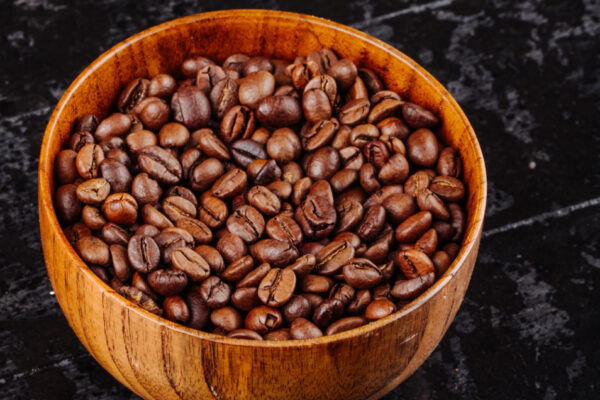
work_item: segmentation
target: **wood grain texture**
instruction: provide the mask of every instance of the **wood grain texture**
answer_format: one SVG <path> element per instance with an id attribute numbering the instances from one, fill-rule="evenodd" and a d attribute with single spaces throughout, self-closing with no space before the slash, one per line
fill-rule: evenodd
<path id="1" fill-rule="evenodd" d="M 432 352 L 453 320 L 467 289 L 478 251 L 486 200 L 485 167 L 477 139 L 465 115 L 447 91 L 416 63 L 395 49 L 363 33 L 323 19 L 290 13 L 258 10 L 233 10 L 196 15 L 165 23 L 129 38 L 108 51 L 82 72 L 65 93 L 51 116 L 42 145 L 39 168 L 39 213 L 43 248 L 49 276 L 57 298 L 72 328 L 83 344 L 99 363 L 117 379 L 145 399 L 191 399 L 204 398 L 227 399 L 378 399 L 408 377 Z M 469 189 L 467 228 L 462 248 L 457 258 L 442 278 L 425 293 L 398 313 L 369 325 L 333 336 L 302 341 L 262 342 L 229 339 L 177 325 L 147 312 L 118 295 L 91 272 L 68 243 L 56 218 L 52 202 L 54 184 L 53 159 L 70 133 L 76 118 L 86 113 L 107 114 L 119 91 L 131 78 L 173 71 L 188 56 L 200 53 L 221 62 L 228 55 L 239 52 L 276 58 L 290 59 L 323 47 L 329 47 L 360 65 L 371 68 L 381 76 L 388 87 L 415 102 L 434 110 L 442 120 L 441 134 L 446 142 L 458 148 L 464 162 L 464 177 Z"/>

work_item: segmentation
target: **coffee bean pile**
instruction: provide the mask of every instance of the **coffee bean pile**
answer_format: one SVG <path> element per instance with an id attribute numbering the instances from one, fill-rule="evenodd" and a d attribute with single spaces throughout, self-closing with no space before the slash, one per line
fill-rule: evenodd
<path id="1" fill-rule="evenodd" d="M 376 73 L 323 49 L 290 62 L 233 54 L 220 65 L 202 56 L 188 57 L 176 73 L 136 79 L 125 86 L 116 101 L 117 111 L 100 120 L 94 115 L 82 115 L 55 161 L 55 208 L 68 239 L 93 272 L 120 294 L 150 312 L 190 327 L 236 338 L 277 340 L 313 338 L 345 331 L 392 314 L 430 287 L 457 255 L 467 219 L 461 203 L 467 190 L 460 179 L 462 166 L 457 150 L 444 146 L 432 131 L 440 122 L 432 112 L 386 89 Z"/>

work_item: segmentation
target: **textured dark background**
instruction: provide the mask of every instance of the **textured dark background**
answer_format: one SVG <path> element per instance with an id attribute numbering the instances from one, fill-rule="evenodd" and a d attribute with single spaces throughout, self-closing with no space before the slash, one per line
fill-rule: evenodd
<path id="1" fill-rule="evenodd" d="M 70 329 L 55 300 L 46 274 L 39 238 L 37 214 L 37 164 L 42 135 L 50 113 L 67 86 L 86 65 L 111 46 L 134 33 L 173 18 L 216 9 L 251 7 L 289 10 L 317 15 L 359 28 L 397 47 L 429 70 L 458 99 L 478 134 L 487 164 L 489 180 L 488 214 L 478 262 L 461 311 L 438 348 L 416 373 L 384 399 L 539 399 L 598 398 L 600 387 L 600 212 L 600 2 L 596 0 L 458 1 L 329 0 L 320 5 L 312 1 L 148 1 L 0 0 L 0 399 L 130 399 L 137 398 L 103 370 L 83 348 Z"/>

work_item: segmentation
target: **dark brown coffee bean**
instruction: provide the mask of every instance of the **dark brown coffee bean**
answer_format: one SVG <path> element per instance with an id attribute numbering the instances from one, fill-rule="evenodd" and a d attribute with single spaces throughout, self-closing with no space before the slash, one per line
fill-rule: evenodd
<path id="1" fill-rule="evenodd" d="M 77 168 L 76 163 L 77 154 L 75 151 L 68 149 L 59 152 L 56 157 L 55 162 L 55 171 L 56 177 L 58 184 L 65 184 L 72 183 L 79 177 Z"/>
<path id="2" fill-rule="evenodd" d="M 331 118 L 332 113 L 331 102 L 327 94 L 324 90 L 318 89 L 312 89 L 305 91 L 302 97 L 302 110 L 307 121 L 314 123 Z"/>
<path id="3" fill-rule="evenodd" d="M 134 112 L 146 129 L 154 131 L 158 130 L 170 119 L 170 108 L 166 101 L 157 97 L 146 97 L 137 104 L 134 109 Z"/>
<path id="4" fill-rule="evenodd" d="M 450 218 L 450 214 L 446 206 L 442 200 L 434 193 L 428 189 L 420 189 L 415 192 L 418 207 L 423 211 L 430 211 L 436 219 L 447 220 Z"/>
<path id="5" fill-rule="evenodd" d="M 114 113 L 109 116 L 100 122 L 98 126 L 95 131 L 94 136 L 98 143 L 102 142 L 116 136 L 120 136 L 126 133 L 130 130 L 132 120 L 130 116 L 125 114 L 119 113 Z"/>
<path id="6" fill-rule="evenodd" d="M 352 315 L 363 314 L 371 300 L 371 292 L 367 289 L 363 289 L 357 291 L 354 299 L 348 304 L 347 308 L 347 312 Z"/>
<path id="7" fill-rule="evenodd" d="M 395 304 L 386 298 L 377 298 L 370 303 L 367 307 L 365 313 L 366 318 L 372 321 L 380 319 L 388 316 L 395 312 L 396 308 Z"/>
<path id="8" fill-rule="evenodd" d="M 173 95 L 171 102 L 171 108 L 173 112 L 173 117 L 175 121 L 184 124 L 189 130 L 195 130 L 206 126 L 210 120 L 211 110 L 210 103 L 205 93 L 200 89 L 194 86 L 180 87 Z"/>
<path id="9" fill-rule="evenodd" d="M 350 145 L 350 136 L 352 129 L 350 126 L 345 125 L 341 125 L 337 131 L 331 142 L 331 146 L 339 150 L 340 150 Z"/>
<path id="10" fill-rule="evenodd" d="M 438 244 L 438 238 L 435 229 L 432 228 L 427 231 L 416 241 L 415 245 L 415 249 L 421 251 L 429 256 L 432 256 L 436 249 Z"/>
<path id="11" fill-rule="evenodd" d="M 185 324 L 189 321 L 190 317 L 190 312 L 188 307 L 184 300 L 179 296 L 172 296 L 170 297 L 166 297 L 163 302 L 164 313 L 166 318 L 174 322 Z"/>
<path id="12" fill-rule="evenodd" d="M 266 275 L 259 284 L 258 291 L 258 295 L 263 304 L 273 307 L 280 307 L 289 301 L 293 294 L 296 287 L 296 274 L 290 269 L 286 269 L 272 268 Z"/>
<path id="13" fill-rule="evenodd" d="M 398 184 L 403 183 L 407 179 L 409 172 L 409 166 L 408 162 L 405 157 L 401 154 L 394 154 L 382 167 L 378 175 L 378 179 L 385 185 Z"/>
<path id="14" fill-rule="evenodd" d="M 284 317 L 288 324 L 291 324 L 295 319 L 300 318 L 310 318 L 311 310 L 311 305 L 307 299 L 303 296 L 299 295 L 295 295 L 283 306 L 282 310 Z"/>
<path id="15" fill-rule="evenodd" d="M 283 318 L 278 309 L 262 305 L 253 309 L 247 314 L 244 325 L 246 329 L 251 329 L 261 334 L 265 334 L 280 327 L 283 322 Z"/>
<path id="16" fill-rule="evenodd" d="M 263 340 L 263 337 L 258 334 L 258 333 L 252 330 L 248 329 L 237 329 L 230 331 L 227 335 L 227 337 L 232 338 L 238 339 L 255 340 Z"/>
<path id="17" fill-rule="evenodd" d="M 101 147 L 95 144 L 86 144 L 79 151 L 76 157 L 75 162 L 76 167 L 79 174 L 82 178 L 87 179 L 95 178 L 99 176 L 99 168 L 100 164 L 104 159 L 104 153 Z"/>
<path id="18" fill-rule="evenodd" d="M 294 185 L 291 198 L 292 202 L 295 206 L 299 206 L 305 199 L 311 187 L 313 182 L 310 177 L 303 177 L 297 181 Z"/>
<path id="19" fill-rule="evenodd" d="M 279 329 L 272 331 L 268 333 L 263 336 L 263 340 L 281 341 L 282 340 L 291 340 L 292 338 L 289 328 L 281 328 L 283 329 Z"/>
<path id="20" fill-rule="evenodd" d="M 316 307 L 314 311 L 313 310 L 312 320 L 318 327 L 322 329 L 326 329 L 330 324 L 340 318 L 344 310 L 344 306 L 342 302 L 336 299 L 328 298 L 323 301 L 320 305 Z"/>
<path id="21" fill-rule="evenodd" d="M 228 303 L 231 297 L 231 287 L 216 276 L 211 276 L 203 281 L 200 287 L 199 292 L 201 297 L 209 308 L 214 309 L 223 307 Z"/>
<path id="22" fill-rule="evenodd" d="M 309 195 L 301 205 L 296 209 L 295 218 L 299 223 L 304 233 L 308 238 L 315 239 L 319 239 L 327 236 L 333 231 L 337 219 L 337 215 L 333 206 L 325 197 L 316 195 Z"/>
<path id="23" fill-rule="evenodd" d="M 213 132 L 213 131 L 207 128 L 196 131 L 198 134 L 198 146 L 206 156 L 216 158 L 220 160 L 229 160 L 230 156 L 229 151 L 227 147 Z"/>
<path id="24" fill-rule="evenodd" d="M 405 103 L 402 110 L 403 118 L 411 127 L 416 128 L 429 128 L 434 126 L 440 123 L 438 119 L 434 114 L 428 110 L 420 106 L 413 103 Z"/>
<path id="25" fill-rule="evenodd" d="M 395 235 L 396 240 L 400 243 L 412 243 L 418 239 L 431 225 L 432 219 L 432 213 L 428 211 L 422 211 L 408 218 L 396 228 Z"/>
<path id="26" fill-rule="evenodd" d="M 128 243 L 131 236 L 129 232 L 125 229 L 116 224 L 110 222 L 103 225 L 101 233 L 102 238 L 106 243 L 111 244 L 120 244 L 126 246 Z"/>
<path id="27" fill-rule="evenodd" d="M 314 180 L 327 180 L 331 178 L 340 167 L 341 163 L 338 151 L 332 147 L 327 146 L 319 149 L 315 152 L 308 164 L 306 171 L 307 175 Z"/>
<path id="28" fill-rule="evenodd" d="M 298 100 L 292 96 L 279 95 L 277 96 L 268 96 L 259 101 L 256 106 L 256 117 L 261 123 L 267 127 L 274 128 L 278 128 L 292 126 L 298 124 L 302 118 L 302 109 Z"/>
<path id="29" fill-rule="evenodd" d="M 279 215 L 267 221 L 266 228 L 266 232 L 269 237 L 281 241 L 286 241 L 296 247 L 302 243 L 303 235 L 302 230 L 293 218 L 283 215 Z"/>
<path id="30" fill-rule="evenodd" d="M 248 202 L 255 207 L 262 213 L 268 216 L 275 215 L 280 212 L 281 206 L 281 202 L 277 196 L 273 192 L 267 188 L 263 186 L 258 185 L 250 188 L 247 194 Z"/>
<path id="31" fill-rule="evenodd" d="M 333 241 L 319 251 L 316 256 L 316 269 L 318 273 L 325 275 L 334 275 L 338 274 L 346 263 L 354 257 L 355 248 L 348 242 L 346 241 Z"/>
<path id="32" fill-rule="evenodd" d="M 229 282 L 235 282 L 239 281 L 251 271 L 254 267 L 254 261 L 251 256 L 247 255 L 236 260 L 227 266 L 227 267 L 221 274 L 221 278 Z"/>
<path id="33" fill-rule="evenodd" d="M 266 159 L 267 155 L 265 147 L 262 143 L 256 142 L 250 139 L 241 139 L 232 143 L 230 147 L 231 156 L 236 163 L 243 168 L 247 168 L 250 163 L 258 159 Z"/>
<path id="34" fill-rule="evenodd" d="M 463 183 L 456 178 L 449 176 L 438 176 L 433 179 L 430 184 L 429 189 L 436 194 L 443 200 L 449 202 L 457 202 L 461 200 L 464 196 L 465 192 L 465 188 Z"/>
<path id="35" fill-rule="evenodd" d="M 160 230 L 156 227 L 152 225 L 146 224 L 144 224 L 140 226 L 135 230 L 134 235 L 143 235 L 153 237 L 159 234 Z"/>
<path id="36" fill-rule="evenodd" d="M 390 156 L 388 149 L 385 144 L 380 141 L 376 140 L 372 140 L 365 144 L 363 148 L 363 152 L 365 156 L 366 161 L 374 165 L 377 169 L 381 169 L 387 162 Z"/>
<path id="37" fill-rule="evenodd" d="M 345 125 L 354 126 L 366 120 L 371 106 L 368 98 L 358 98 L 348 102 L 343 106 L 338 115 L 338 118 L 341 124 Z"/>
<path id="38" fill-rule="evenodd" d="M 459 205 L 453 203 L 449 203 L 448 207 L 451 217 L 450 221 L 452 226 L 455 230 L 455 234 L 451 240 L 455 241 L 459 241 L 462 237 L 464 233 L 466 225 L 466 218 L 465 214 L 463 210 Z"/>
<path id="39" fill-rule="evenodd" d="M 352 301 L 355 296 L 355 289 L 347 284 L 341 283 L 336 283 L 332 288 L 329 293 L 329 298 L 333 298 L 338 300 L 342 302 L 345 307 Z"/>
<path id="40" fill-rule="evenodd" d="M 435 273 L 432 271 L 424 275 L 421 275 L 411 279 L 401 279 L 396 281 L 390 293 L 395 299 L 404 300 L 410 300 L 420 295 L 434 283 L 435 279 Z"/>
<path id="41" fill-rule="evenodd" d="M 356 250 L 361 244 L 361 239 L 354 233 L 346 231 L 339 233 L 334 237 L 332 241 L 348 241 Z"/>
<path id="42" fill-rule="evenodd" d="M 126 282 L 130 279 L 133 272 L 128 259 L 127 254 L 127 249 L 121 245 L 114 244 L 109 247 L 110 255 L 114 272 L 116 277 L 122 282 Z"/>
<path id="43" fill-rule="evenodd" d="M 386 225 L 378 237 L 372 243 L 366 250 L 363 257 L 369 259 L 377 264 L 383 263 L 388 255 L 393 244 L 394 236 L 394 231 L 390 225 Z"/>
<path id="44" fill-rule="evenodd" d="M 206 57 L 198 56 L 194 56 L 189 58 L 185 59 L 181 65 L 181 71 L 183 75 L 187 78 L 195 78 L 199 70 L 204 66 L 214 64 L 214 62 Z"/>
<path id="45" fill-rule="evenodd" d="M 128 147 L 130 152 L 134 154 L 138 154 L 141 150 L 147 147 L 154 146 L 158 145 L 158 139 L 156 135 L 152 132 L 147 130 L 138 130 L 127 135 L 126 140 L 127 147 Z"/>
<path id="46" fill-rule="evenodd" d="M 290 332 L 291 338 L 300 340 L 301 339 L 310 339 L 324 336 L 321 330 L 317 325 L 305 318 L 296 318 L 291 323 L 290 328 Z"/>
<path id="47" fill-rule="evenodd" d="M 407 150 L 407 156 L 411 162 L 418 166 L 431 167 L 435 165 L 438 159 L 439 147 L 437 139 L 433 133 L 428 129 L 418 129 L 409 136 L 406 142 Z"/>
<path id="48" fill-rule="evenodd" d="M 362 240 L 368 241 L 372 241 L 381 231 L 385 223 L 386 213 L 385 208 L 381 205 L 375 205 L 366 210 L 365 215 L 357 229 L 357 233 Z"/>
<path id="49" fill-rule="evenodd" d="M 300 282 L 300 291 L 307 293 L 328 293 L 333 285 L 333 280 L 330 278 L 325 276 L 309 274 L 302 278 Z"/>
<path id="50" fill-rule="evenodd" d="M 130 240 L 127 247 L 127 255 L 132 268 L 141 273 L 148 273 L 154 271 L 158 266 L 160 262 L 160 250 L 156 242 L 151 237 L 145 236 L 133 236 Z"/>
<path id="51" fill-rule="evenodd" d="M 77 185 L 76 193 L 77 197 L 82 203 L 95 205 L 100 203 L 104 201 L 108 196 L 111 190 L 110 185 L 104 178 L 95 178 L 85 181 L 78 186 Z"/>
<path id="52" fill-rule="evenodd" d="M 416 172 L 407 179 L 404 185 L 404 192 L 412 196 L 416 196 L 416 191 L 420 189 L 428 189 L 429 185 L 432 178 L 426 170 L 422 170 Z"/>
<path id="53" fill-rule="evenodd" d="M 245 171 L 237 168 L 231 170 L 217 180 L 213 185 L 211 189 L 212 194 L 219 198 L 229 198 L 234 197 L 242 192 L 247 182 L 247 175 Z"/>
<path id="54" fill-rule="evenodd" d="M 358 69 L 358 74 L 364 82 L 370 93 L 376 93 L 384 89 L 383 84 L 377 75 L 371 70 L 363 67 Z"/>
<path id="55" fill-rule="evenodd" d="M 435 268 L 435 274 L 438 278 L 442 276 L 452 263 L 452 259 L 447 252 L 441 250 L 435 252 L 431 258 Z"/>
<path id="56" fill-rule="evenodd" d="M 279 197 L 282 200 L 287 200 L 292 193 L 292 187 L 290 183 L 286 181 L 280 180 L 275 180 L 267 185 L 266 187 Z"/>
<path id="57" fill-rule="evenodd" d="M 444 147 L 440 153 L 437 164 L 437 171 L 439 175 L 451 176 L 457 178 L 461 175 L 462 169 L 462 163 L 458 151 L 450 147 Z"/>
<path id="58" fill-rule="evenodd" d="M 382 272 L 374 263 L 367 259 L 363 258 L 356 258 L 351 260 L 343 266 L 343 272 L 345 281 L 354 288 L 363 289 L 371 288 L 382 282 L 383 278 Z"/>
<path id="59" fill-rule="evenodd" d="M 346 90 L 350 88 L 354 83 L 356 79 L 358 72 L 357 68 L 353 62 L 347 59 L 340 59 L 340 60 L 331 65 L 331 66 L 327 72 L 330 75 L 335 79 L 338 85 L 341 90 Z"/>
<path id="60" fill-rule="evenodd" d="M 74 131 L 76 132 L 85 131 L 92 133 L 95 131 L 98 125 L 98 119 L 95 115 L 91 114 L 85 114 L 80 117 L 77 121 Z"/>
<path id="61" fill-rule="evenodd" d="M 114 193 L 107 197 L 102 206 L 102 211 L 108 220 L 121 225 L 129 226 L 136 222 L 138 208 L 137 201 L 129 193 Z"/>
<path id="62" fill-rule="evenodd" d="M 171 261 L 174 269 L 185 272 L 191 282 L 200 282 L 206 279 L 210 274 L 210 267 L 207 261 L 200 255 L 193 250 L 187 247 L 179 247 L 171 253 Z"/>
<path id="63" fill-rule="evenodd" d="M 369 193 L 373 193 L 377 191 L 382 187 L 376 176 L 377 172 L 376 168 L 370 163 L 366 163 L 360 168 L 359 175 L 359 181 L 361 186 L 365 191 Z"/>
<path id="64" fill-rule="evenodd" d="M 211 321 L 215 326 L 223 329 L 228 332 L 241 328 L 242 324 L 242 318 L 238 311 L 234 308 L 229 306 L 224 307 L 213 310 L 210 317 Z"/>
<path id="65" fill-rule="evenodd" d="M 110 254 L 108 245 L 104 241 L 94 236 L 88 235 L 79 238 L 75 243 L 75 247 L 78 253 L 85 262 L 102 266 L 108 265 L 110 261 Z"/>
<path id="66" fill-rule="evenodd" d="M 165 98 L 169 98 L 174 92 L 176 88 L 176 81 L 171 75 L 162 73 L 156 75 L 150 80 L 148 90 L 148 96 L 158 97 Z"/>
<path id="67" fill-rule="evenodd" d="M 171 263 L 171 254 L 177 249 L 183 247 L 193 247 L 193 237 L 187 232 L 181 229 L 173 227 L 169 227 L 164 229 L 161 233 L 154 237 L 154 239 L 161 250 L 163 262 L 167 264 Z"/>
<path id="68" fill-rule="evenodd" d="M 225 268 L 225 263 L 220 253 L 214 247 L 206 245 L 200 245 L 193 250 L 205 259 L 209 265 L 212 272 L 218 274 L 222 272 Z"/>
<path id="69" fill-rule="evenodd" d="M 159 229 L 163 229 L 168 227 L 173 226 L 172 222 L 162 213 L 153 206 L 149 204 L 147 204 L 142 207 L 142 219 L 145 224 L 153 225 L 159 228 Z"/>
<path id="70" fill-rule="evenodd" d="M 182 124 L 173 122 L 162 125 L 158 134 L 159 140 L 160 145 L 165 148 L 170 147 L 181 147 L 185 145 L 189 140 L 190 134 L 189 130 Z"/>
<path id="71" fill-rule="evenodd" d="M 260 56 L 255 56 L 249 58 L 244 64 L 241 72 L 245 76 L 247 76 L 258 71 L 274 72 L 274 65 L 272 61 L 264 57 Z"/>
<path id="72" fill-rule="evenodd" d="M 316 258 L 314 254 L 305 254 L 300 257 L 296 259 L 293 263 L 287 266 L 286 268 L 291 270 L 295 273 L 297 277 L 303 277 L 312 272 L 316 264 Z"/>
<path id="73" fill-rule="evenodd" d="M 242 311 L 246 312 L 260 305 L 261 302 L 257 295 L 258 287 L 245 287 L 243 288 L 239 288 L 235 291 L 231 297 L 231 303 L 237 308 Z"/>
<path id="74" fill-rule="evenodd" d="M 198 219 L 213 229 L 222 226 L 227 219 L 228 214 L 227 205 L 219 198 L 212 196 L 201 196 L 198 208 Z"/>
<path id="75" fill-rule="evenodd" d="M 120 162 L 109 158 L 105 158 L 100 165 L 100 174 L 110 185 L 112 192 L 130 192 L 132 183 L 132 177 L 127 167 Z"/>
<path id="76" fill-rule="evenodd" d="M 386 214 L 394 224 L 399 224 L 418 211 L 416 202 L 412 196 L 404 193 L 394 193 L 385 198 L 382 204 L 386 211 Z"/>
<path id="77" fill-rule="evenodd" d="M 190 183 L 191 189 L 197 192 L 206 190 L 225 174 L 225 170 L 222 163 L 217 158 L 208 158 L 192 167 L 189 174 Z"/>
<path id="78" fill-rule="evenodd" d="M 346 317 L 332 323 L 327 329 L 325 335 L 327 336 L 335 334 L 346 331 L 365 325 L 368 321 L 363 317 L 359 317 L 355 316 L 356 317 Z"/>
<path id="79" fill-rule="evenodd" d="M 358 147 L 353 146 L 349 146 L 341 149 L 339 152 L 342 162 L 343 169 L 347 169 L 360 170 L 365 163 L 365 159 L 361 151 Z"/>
<path id="80" fill-rule="evenodd" d="M 361 148 L 371 141 L 376 140 L 379 136 L 379 131 L 375 125 L 369 124 L 362 124 L 354 127 L 350 134 L 350 145 Z M 367 153 L 364 154 L 367 156 Z"/>
<path id="81" fill-rule="evenodd" d="M 336 207 L 338 214 L 338 224 L 335 232 L 339 232 L 350 231 L 360 223 L 363 218 L 364 213 L 364 209 L 362 205 L 359 201 L 354 200 L 350 200 Z"/>
<path id="82" fill-rule="evenodd" d="M 243 69 L 244 65 L 250 58 L 250 57 L 244 54 L 233 54 L 227 58 L 224 62 L 222 66 L 225 69 L 232 69 L 236 71 L 241 73 Z"/>
<path id="83" fill-rule="evenodd" d="M 342 192 L 350 187 L 358 181 L 359 175 L 358 171 L 352 169 L 346 168 L 337 172 L 334 176 L 330 178 L 330 183 L 333 190 L 338 193 Z"/>
<path id="84" fill-rule="evenodd" d="M 178 159 L 165 149 L 157 146 L 150 146 L 142 149 L 139 153 L 138 158 L 138 162 L 141 170 L 160 182 L 172 185 L 178 183 L 182 177 L 183 171 Z"/>
<path id="85" fill-rule="evenodd" d="M 313 151 L 328 144 L 332 139 L 338 130 L 340 125 L 337 119 L 333 118 L 319 121 L 313 124 L 306 132 L 302 134 L 302 147 L 307 151 Z"/>
<path id="86" fill-rule="evenodd" d="M 248 243 L 254 242 L 261 237 L 264 230 L 265 224 L 264 219 L 258 210 L 249 205 L 243 205 L 235 210 L 229 217 L 227 221 L 227 227 L 229 231 L 239 236 Z"/>
<path id="87" fill-rule="evenodd" d="M 184 298 L 189 310 L 190 316 L 188 323 L 189 326 L 195 329 L 204 329 L 209 320 L 211 309 L 206 304 L 200 292 L 200 286 L 190 286 L 183 294 L 183 298 Z"/>
<path id="88" fill-rule="evenodd" d="M 131 193 L 140 205 L 151 204 L 157 204 L 162 194 L 162 189 L 156 180 L 152 179 L 147 173 L 144 172 L 137 175 L 134 179 L 131 186 Z"/>
<path id="89" fill-rule="evenodd" d="M 165 198 L 162 204 L 162 208 L 164 212 L 169 218 L 171 221 L 176 222 L 181 219 L 188 219 L 196 217 L 197 211 L 195 205 L 190 201 L 180 196 L 170 196 Z"/>
<path id="90" fill-rule="evenodd" d="M 264 239 L 249 247 L 253 257 L 261 263 L 268 263 L 275 267 L 283 267 L 293 262 L 299 255 L 297 248 L 287 242 L 273 239 Z"/>
<path id="91" fill-rule="evenodd" d="M 230 143 L 239 138 L 246 139 L 255 131 L 256 123 L 254 113 L 248 106 L 234 106 L 227 111 L 221 120 L 220 129 L 220 134 L 225 143 Z"/>
<path id="92" fill-rule="evenodd" d="M 85 225 L 92 230 L 97 231 L 101 229 L 106 224 L 106 220 L 98 208 L 91 206 L 87 205 L 83 207 L 81 215 L 82 220 Z"/>
<path id="93" fill-rule="evenodd" d="M 124 297 L 128 299 L 136 304 L 145 310 L 150 312 L 156 315 L 161 316 L 164 311 L 145 293 L 136 288 L 129 286 L 122 286 L 120 290 L 120 294 Z"/>
<path id="94" fill-rule="evenodd" d="M 196 75 L 196 80 L 195 84 L 204 94 L 208 96 L 212 88 L 219 82 L 227 77 L 225 72 L 220 66 L 213 64 L 209 64 L 211 65 L 206 65 L 199 69 Z"/>
<path id="95" fill-rule="evenodd" d="M 242 238 L 237 235 L 230 232 L 227 232 L 217 241 L 216 248 L 223 257 L 225 262 L 229 264 L 239 259 L 247 254 L 248 250 Z"/>
<path id="96" fill-rule="evenodd" d="M 263 70 L 254 72 L 248 75 L 239 82 L 238 96 L 240 104 L 255 108 L 261 100 L 273 94 L 275 87 L 275 79 L 271 73 Z"/>
<path id="97" fill-rule="evenodd" d="M 435 271 L 434 265 L 429 257 L 424 253 L 418 250 L 408 249 L 410 250 L 401 251 L 398 255 L 398 262 L 401 270 L 408 279 L 412 279 Z"/>
<path id="98" fill-rule="evenodd" d="M 246 274 L 245 274 L 241 280 L 237 281 L 236 286 L 237 288 L 252 287 L 256 287 L 271 269 L 270 265 L 266 263 L 263 263 Z"/>

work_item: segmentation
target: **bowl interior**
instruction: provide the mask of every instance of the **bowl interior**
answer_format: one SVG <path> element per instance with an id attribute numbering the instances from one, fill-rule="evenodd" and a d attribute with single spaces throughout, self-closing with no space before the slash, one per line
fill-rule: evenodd
<path id="1" fill-rule="evenodd" d="M 51 223 L 53 229 L 61 229 L 55 216 L 52 201 L 54 186 L 54 158 L 70 134 L 77 117 L 89 112 L 104 117 L 111 110 L 121 88 L 135 77 L 150 77 L 161 72 L 174 73 L 183 60 L 192 55 L 203 55 L 220 62 L 231 54 L 240 53 L 292 60 L 296 57 L 324 47 L 332 48 L 339 56 L 349 58 L 360 66 L 371 68 L 380 76 L 390 90 L 398 92 L 401 96 L 432 110 L 442 119 L 442 125 L 438 131 L 445 142 L 458 149 L 463 160 L 463 175 L 468 187 L 467 211 L 467 225 L 460 253 L 446 273 L 426 292 L 400 311 L 384 319 L 353 330 L 329 337 L 291 342 L 296 346 L 317 342 L 332 341 L 341 336 L 356 335 L 371 331 L 410 312 L 424 303 L 447 283 L 464 263 L 466 257 L 478 244 L 482 226 L 486 197 L 485 168 L 477 139 L 465 115 L 450 94 L 428 73 L 409 58 L 390 46 L 361 32 L 323 19 L 284 12 L 267 12 L 256 10 L 231 10 L 188 17 L 165 23 L 128 38 L 105 53 L 84 70 L 66 91 L 52 115 L 45 134 L 40 159 L 39 181 L 40 205 L 52 214 Z M 83 271 L 125 306 L 133 308 L 147 318 L 188 334 L 211 340 L 236 344 L 247 342 L 239 339 L 234 340 L 195 330 L 161 319 L 122 299 L 92 273 L 74 251 L 62 233 L 58 238 Z M 290 343 L 263 343 L 251 342 L 253 346 L 290 346 Z"/>

